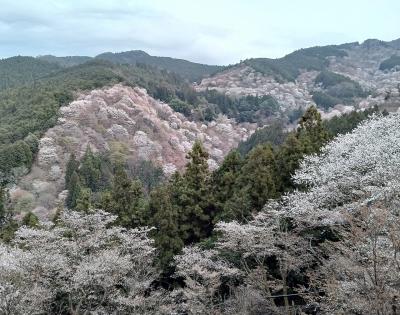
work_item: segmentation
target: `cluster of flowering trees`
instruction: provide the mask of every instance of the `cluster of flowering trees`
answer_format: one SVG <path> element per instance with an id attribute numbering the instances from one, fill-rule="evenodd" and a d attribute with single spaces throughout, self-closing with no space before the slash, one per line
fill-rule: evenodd
<path id="1" fill-rule="evenodd" d="M 267 265 L 263 259 L 272 257 L 277 263 L 279 275 L 268 277 L 269 267 L 263 274 L 266 278 L 258 277 L 259 294 L 270 294 L 272 281 L 272 292 L 282 292 L 285 313 L 294 312 L 296 300 L 290 298 L 290 292 L 302 299 L 301 304 L 313 306 L 316 312 L 327 314 L 394 314 L 399 307 L 400 285 L 400 220 L 400 115 L 395 114 L 385 117 L 376 117 L 362 124 L 352 133 L 340 136 L 323 148 L 319 154 L 306 157 L 293 178 L 302 189 L 286 195 L 281 201 L 268 203 L 260 214 L 247 224 L 229 223 L 220 223 L 217 228 L 222 234 L 218 247 L 240 254 L 243 264 L 251 260 L 259 260 L 251 272 Z M 306 278 L 300 283 L 287 283 L 300 274 Z M 279 299 L 275 299 L 271 306 L 279 306 Z"/>
<path id="2" fill-rule="evenodd" d="M 248 222 L 219 222 L 214 229 L 216 241 L 207 244 L 187 246 L 175 257 L 173 278 L 184 285 L 164 290 L 156 283 L 161 273 L 153 263 L 156 253 L 146 227 L 128 230 L 114 225 L 115 217 L 100 210 L 83 214 L 65 211 L 55 226 L 44 224 L 35 229 L 23 227 L 18 230 L 12 245 L 0 245 L 0 314 L 57 313 L 79 314 L 91 312 L 99 314 L 117 313 L 122 314 L 270 314 L 397 314 L 400 301 L 400 114 L 393 114 L 385 117 L 377 116 L 362 124 L 351 133 L 340 136 L 328 144 L 317 154 L 306 157 L 293 177 L 298 189 L 277 200 L 268 202 L 263 209 Z"/>
<path id="3" fill-rule="evenodd" d="M 163 297 L 161 291 L 153 294 L 147 294 L 151 283 L 158 275 L 158 271 L 151 265 L 156 253 L 148 236 L 149 229 L 139 229 L 127 230 L 116 226 L 108 227 L 117 218 L 100 210 L 86 215 L 75 212 L 64 212 L 55 226 L 44 224 L 38 229 L 23 227 L 18 230 L 12 246 L 0 245 L 0 314 L 83 314 L 91 311 L 97 314 L 124 313 L 153 313 L 154 309 L 161 309 Z"/>

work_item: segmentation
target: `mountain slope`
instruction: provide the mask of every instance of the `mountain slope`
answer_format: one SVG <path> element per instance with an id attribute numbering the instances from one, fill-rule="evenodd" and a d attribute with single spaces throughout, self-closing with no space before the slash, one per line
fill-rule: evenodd
<path id="1" fill-rule="evenodd" d="M 47 130 L 41 139 L 37 159 L 34 163 L 31 172 L 20 181 L 18 187 L 12 191 L 11 195 L 16 204 L 25 200 L 33 211 L 42 217 L 48 216 L 65 196 L 64 187 L 65 168 L 70 154 L 74 153 L 78 158 L 82 157 L 88 145 L 95 151 L 109 156 L 112 162 L 121 161 L 130 168 L 136 168 L 143 162 L 150 162 L 163 169 L 165 175 L 171 175 L 175 170 L 184 168 L 186 161 L 186 155 L 196 139 L 200 139 L 210 154 L 209 164 L 211 168 L 215 168 L 225 155 L 241 141 L 245 140 L 250 133 L 255 129 L 255 125 L 247 124 L 238 124 L 231 120 L 221 117 L 215 121 L 206 123 L 188 121 L 182 114 L 174 112 L 168 105 L 149 96 L 144 89 L 127 87 L 119 84 L 108 88 L 94 90 L 80 95 L 77 100 L 60 108 L 60 115 L 55 126 Z"/>
<path id="2" fill-rule="evenodd" d="M 137 50 L 117 53 L 106 52 L 95 57 L 95 58 L 109 61 L 118 64 L 132 64 L 141 63 L 161 68 L 176 73 L 192 82 L 200 79 L 222 69 L 224 67 L 218 66 L 207 65 L 169 57 L 162 57 L 152 56 L 143 51 Z"/>
<path id="3" fill-rule="evenodd" d="M 50 74 L 54 73 L 61 68 L 55 64 L 51 63 L 31 57 L 19 56 L 9 58 L 0 60 L 0 91 L 9 88 L 11 88 L 23 85 L 29 85 L 34 83 L 38 80 Z"/>
<path id="4" fill-rule="evenodd" d="M 400 53 L 397 45 L 398 41 L 386 42 L 375 40 L 367 40 L 361 44 L 353 43 L 332 46 L 313 47 L 296 51 L 282 58 L 274 59 L 263 58 L 249 59 L 221 71 L 208 78 L 203 79 L 201 83 L 194 87 L 199 91 L 216 90 L 227 95 L 239 97 L 247 95 L 270 95 L 276 98 L 280 104 L 281 110 L 287 113 L 297 108 L 303 108 L 315 102 L 321 105 L 321 110 L 330 111 L 334 110 L 338 112 L 364 108 L 378 105 L 396 110 L 400 105 L 398 83 L 400 79 L 400 71 L 396 71 L 397 60 Z M 328 86 L 321 84 L 321 76 L 335 80 L 335 84 Z"/>
<path id="5" fill-rule="evenodd" d="M 59 57 L 51 55 L 45 55 L 41 56 L 38 56 L 37 59 L 46 61 L 52 63 L 57 64 L 62 67 L 69 67 L 79 65 L 91 60 L 92 58 L 93 57 L 85 56 L 71 56 Z"/>
<path id="6" fill-rule="evenodd" d="M 179 75 L 183 78 L 188 80 L 191 82 L 197 81 L 225 68 L 221 66 L 203 64 L 191 62 L 186 60 L 168 57 L 162 57 L 152 56 L 143 51 L 137 50 L 116 53 L 108 52 L 100 54 L 95 57 L 81 56 L 74 56 L 58 57 L 51 55 L 38 56 L 37 59 L 61 66 L 62 67 L 69 67 L 79 65 L 94 59 L 103 60 L 119 65 L 127 64 L 132 65 L 142 64 L 170 71 Z"/>

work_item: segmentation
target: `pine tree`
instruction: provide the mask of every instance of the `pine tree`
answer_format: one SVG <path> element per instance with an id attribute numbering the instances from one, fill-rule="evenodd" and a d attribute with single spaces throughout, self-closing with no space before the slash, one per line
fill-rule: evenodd
<path id="1" fill-rule="evenodd" d="M 79 177 L 76 171 L 74 172 L 73 172 L 69 181 L 68 194 L 66 200 L 66 205 L 69 209 L 73 209 L 75 208 L 77 204 L 77 200 L 79 199 L 81 192 L 82 188 L 81 186 Z"/>

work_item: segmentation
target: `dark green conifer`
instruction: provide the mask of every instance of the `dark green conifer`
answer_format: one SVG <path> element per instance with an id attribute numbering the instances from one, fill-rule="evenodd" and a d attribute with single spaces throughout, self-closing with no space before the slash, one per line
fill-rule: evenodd
<path id="1" fill-rule="evenodd" d="M 93 154 L 92 149 L 88 146 L 84 155 L 81 162 L 81 166 L 79 170 L 80 176 L 85 187 L 89 188 L 94 192 L 98 190 L 100 185 L 101 175 L 101 163 L 99 158 Z"/>
<path id="2" fill-rule="evenodd" d="M 70 180 L 69 181 L 68 194 L 66 200 L 66 206 L 70 209 L 75 209 L 78 200 L 80 196 L 82 187 L 81 186 L 79 177 L 76 171 L 74 171 L 71 176 Z"/>
<path id="3" fill-rule="evenodd" d="M 77 161 L 74 153 L 71 153 L 71 154 L 66 167 L 65 182 L 65 189 L 69 189 L 69 187 L 72 175 L 75 171 L 77 174 L 79 167 L 79 161 Z"/>
<path id="4" fill-rule="evenodd" d="M 155 244 L 159 251 L 159 260 L 160 264 L 163 268 L 167 267 L 175 254 L 178 254 L 183 247 L 184 243 L 179 234 L 179 215 L 178 208 L 172 203 L 171 198 L 172 195 L 169 186 L 165 186 L 157 189 L 151 193 L 149 207 L 149 212 L 154 214 L 151 221 L 151 225 L 157 227 L 154 234 Z"/>

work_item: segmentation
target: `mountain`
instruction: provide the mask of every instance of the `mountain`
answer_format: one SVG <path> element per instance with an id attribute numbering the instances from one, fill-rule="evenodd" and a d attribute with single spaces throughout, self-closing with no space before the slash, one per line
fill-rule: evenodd
<path id="1" fill-rule="evenodd" d="M 132 64 L 141 63 L 157 67 L 176 73 L 192 82 L 196 81 L 222 69 L 224 67 L 212 65 L 207 65 L 169 57 L 162 57 L 152 56 L 143 51 L 137 50 L 117 53 L 106 52 L 95 57 L 96 58 L 106 60 L 119 64 Z"/>
<path id="2" fill-rule="evenodd" d="M 223 69 L 223 66 L 209 65 L 191 62 L 186 60 L 167 57 L 162 57 L 152 56 L 141 50 L 134 50 L 130 51 L 115 53 L 108 52 L 97 55 L 94 59 L 105 60 L 117 64 L 127 64 L 131 65 L 142 64 L 160 68 L 177 74 L 191 82 L 197 81 L 203 78 Z M 85 56 L 76 56 L 58 57 L 50 55 L 45 55 L 43 56 L 38 56 L 37 59 L 53 63 L 63 67 L 68 67 L 82 64 L 94 58 Z"/>
<path id="3" fill-rule="evenodd" d="M 226 153 L 248 137 L 258 127 L 265 127 L 240 148 L 241 152 L 247 152 L 256 144 L 268 141 L 278 144 L 284 139 L 281 133 L 271 131 L 278 126 L 285 131 L 294 128 L 302 114 L 310 105 L 315 104 L 324 118 L 329 118 L 356 110 L 360 111 L 377 105 L 382 109 L 397 111 L 400 106 L 400 72 L 396 66 L 383 66 L 397 59 L 400 54 L 394 43 L 368 39 L 363 43 L 352 43 L 302 49 L 278 59 L 259 58 L 249 59 L 232 66 L 212 68 L 218 71 L 211 75 L 211 67 L 171 58 L 153 57 L 141 51 L 100 55 L 95 58 L 85 57 L 14 57 L 0 61 L 3 87 L 0 91 L 0 180 L 17 182 L 24 178 L 26 182 L 34 182 L 36 186 L 22 185 L 21 189 L 35 196 L 42 194 L 36 190 L 44 183 L 43 194 L 52 198 L 44 202 L 35 199 L 32 204 L 42 213 L 53 208 L 55 200 L 59 199 L 65 170 L 66 156 L 72 152 L 79 158 L 87 144 L 99 152 L 121 157 L 125 160 L 137 163 L 141 160 L 153 163 L 168 175 L 172 170 L 185 168 L 185 156 L 194 140 L 200 137 L 211 152 L 210 165 L 216 167 Z M 210 75 L 199 82 L 191 84 L 176 72 L 180 69 L 186 70 L 186 77 L 201 69 Z M 57 151 L 57 157 L 48 168 L 43 168 L 40 163 Z M 47 177 L 54 173 L 59 175 L 54 183 Z M 77 112 L 70 113 L 67 108 L 75 108 Z"/>
<path id="4" fill-rule="evenodd" d="M 145 167 L 156 167 L 169 177 L 177 170 L 182 170 L 186 164 L 186 155 L 193 145 L 196 139 L 201 139 L 210 156 L 208 163 L 213 170 L 222 161 L 224 156 L 241 141 L 245 139 L 256 127 L 255 125 L 241 124 L 223 117 L 210 123 L 194 122 L 189 120 L 181 114 L 175 112 L 166 104 L 154 99 L 143 89 L 137 87 L 133 88 L 117 84 L 112 87 L 93 90 L 79 95 L 76 100 L 66 106 L 61 107 L 57 123 L 44 134 L 40 141 L 37 157 L 32 166 L 31 172 L 22 178 L 17 188 L 13 189 L 13 195 L 29 199 L 30 205 L 35 213 L 43 218 L 54 212 L 58 204 L 65 195 L 65 187 L 64 176 L 69 155 L 72 151 L 80 160 L 89 145 L 93 151 L 109 157 L 113 164 L 119 161 L 127 164 L 129 169 L 139 169 Z"/>
<path id="5" fill-rule="evenodd" d="M 86 62 L 92 59 L 92 57 L 86 56 L 72 56 L 58 57 L 51 55 L 45 55 L 41 56 L 38 56 L 37 59 L 46 61 L 52 63 L 57 64 L 62 67 L 69 67 L 78 65 Z"/>
<path id="6" fill-rule="evenodd" d="M 9 58 L 0 60 L 0 91 L 5 89 L 23 85 L 32 84 L 38 80 L 60 70 L 60 67 L 55 64 L 51 63 L 31 57 L 19 56 Z"/>
<path id="7" fill-rule="evenodd" d="M 279 59 L 258 58 L 246 60 L 221 71 L 208 78 L 204 78 L 196 87 L 196 91 L 214 90 L 233 97 L 241 97 L 251 95 L 270 95 L 278 101 L 283 112 L 289 112 L 299 108 L 303 108 L 315 102 L 322 110 L 335 113 L 379 105 L 397 109 L 400 104 L 398 83 L 400 79 L 400 72 L 395 70 L 399 62 L 400 51 L 398 47 L 399 40 L 388 42 L 371 39 L 361 43 L 353 43 L 301 49 Z"/>

